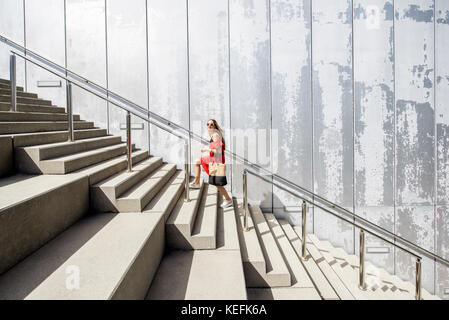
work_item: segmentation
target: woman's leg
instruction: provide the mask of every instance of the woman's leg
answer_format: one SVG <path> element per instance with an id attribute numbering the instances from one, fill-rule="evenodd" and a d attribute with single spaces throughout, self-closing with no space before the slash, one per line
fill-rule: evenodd
<path id="1" fill-rule="evenodd" d="M 199 159 L 196 159 L 195 162 L 194 167 L 195 165 L 195 178 L 194 182 L 195 184 L 199 184 L 200 180 L 201 168 L 201 164 Z"/>
<path id="2" fill-rule="evenodd" d="M 232 200 L 231 199 L 228 194 L 226 190 L 223 186 L 216 186 L 218 190 L 224 197 L 226 201 Z"/>

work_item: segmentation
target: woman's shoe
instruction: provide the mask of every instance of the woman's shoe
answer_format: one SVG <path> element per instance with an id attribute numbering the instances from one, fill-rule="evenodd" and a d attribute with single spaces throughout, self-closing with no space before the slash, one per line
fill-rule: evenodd
<path id="1" fill-rule="evenodd" d="M 200 184 L 198 183 L 199 184 L 195 184 L 193 181 L 191 184 L 190 182 L 189 188 L 192 189 L 198 189 L 200 188 Z"/>
<path id="2" fill-rule="evenodd" d="M 221 208 L 227 208 L 233 205 L 233 202 L 231 198 L 229 201 L 226 201 L 226 200 L 221 204 Z"/>

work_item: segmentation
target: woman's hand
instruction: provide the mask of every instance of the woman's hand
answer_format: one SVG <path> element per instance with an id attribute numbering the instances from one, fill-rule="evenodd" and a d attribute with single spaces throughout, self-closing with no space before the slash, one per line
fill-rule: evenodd
<path id="1" fill-rule="evenodd" d="M 207 148 L 203 148 L 199 151 L 202 152 L 206 152 L 210 150 Z"/>

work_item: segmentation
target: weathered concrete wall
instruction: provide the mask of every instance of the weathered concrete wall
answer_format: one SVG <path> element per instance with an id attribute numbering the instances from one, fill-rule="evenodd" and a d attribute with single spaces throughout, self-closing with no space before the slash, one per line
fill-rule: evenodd
<path id="1" fill-rule="evenodd" d="M 280 175 L 285 177 L 430 250 L 449 258 L 449 62 L 447 58 L 449 31 L 449 0 L 134 0 L 129 2 L 98 0 L 18 1 L 4 0 L 0 12 L 0 33 L 113 90 L 149 109 L 206 137 L 206 121 L 213 116 L 224 128 L 228 148 Z M 250 176 L 249 199 L 296 224 L 300 224 L 299 201 L 279 190 Z M 308 230 L 351 252 L 358 252 L 358 231 L 318 210 L 310 209 Z M 179 140 L 155 127 L 144 124 L 143 130 L 133 131 L 133 142 L 168 161 L 183 165 L 184 153 Z M 118 127 L 124 120 L 124 113 L 85 93 L 74 89 L 74 107 L 76 112 L 117 134 L 124 134 Z M 379 240 L 367 237 L 367 258 L 404 278 L 414 277 L 414 261 Z M 64 88 L 36 88 L 37 81 L 53 78 L 18 60 L 18 82 L 61 105 L 66 105 Z M 442 296 L 449 285 L 449 270 L 424 258 L 424 286 Z M 242 194 L 242 165 L 233 165 L 228 172 L 228 190 L 238 197 Z M 0 77 L 9 78 L 8 49 L 0 45 Z M 190 155 L 191 160 L 198 158 L 200 146 L 193 144 Z"/>

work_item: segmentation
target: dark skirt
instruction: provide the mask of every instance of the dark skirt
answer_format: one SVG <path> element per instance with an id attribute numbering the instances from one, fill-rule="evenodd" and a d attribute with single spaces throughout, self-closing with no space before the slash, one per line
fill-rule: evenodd
<path id="1" fill-rule="evenodd" d="M 209 184 L 212 185 L 219 186 L 223 186 L 227 185 L 227 181 L 226 176 L 209 176 Z"/>

